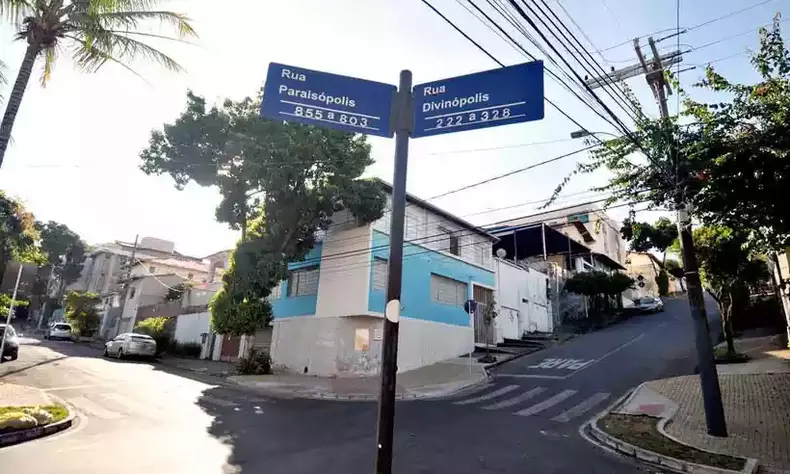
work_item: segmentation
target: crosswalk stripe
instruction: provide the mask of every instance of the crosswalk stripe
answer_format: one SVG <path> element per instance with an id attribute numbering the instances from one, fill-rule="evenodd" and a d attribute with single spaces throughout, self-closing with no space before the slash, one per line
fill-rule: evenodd
<path id="1" fill-rule="evenodd" d="M 95 402 L 83 396 L 76 397 L 72 397 L 68 398 L 68 401 L 80 410 L 96 417 L 109 420 L 121 418 L 121 414 L 106 409 Z"/>
<path id="2" fill-rule="evenodd" d="M 596 393 L 596 394 L 552 419 L 554 421 L 565 423 L 591 409 L 598 404 L 609 398 L 610 394 L 608 393 Z"/>
<path id="3" fill-rule="evenodd" d="M 464 400 L 458 401 L 453 404 L 459 405 L 463 405 L 475 403 L 488 400 L 510 392 L 519 388 L 519 385 L 509 385 L 500 389 L 481 396 Z"/>
<path id="4" fill-rule="evenodd" d="M 523 416 L 529 416 L 533 415 L 560 403 L 566 399 L 572 396 L 576 393 L 576 390 L 565 390 L 550 398 L 515 413 L 516 415 Z"/>
<path id="5" fill-rule="evenodd" d="M 528 400 L 541 393 L 545 391 L 546 389 L 542 387 L 536 387 L 521 394 L 515 397 L 508 399 L 502 401 L 494 404 L 482 407 L 483 409 L 490 410 L 494 410 L 508 407 Z"/>

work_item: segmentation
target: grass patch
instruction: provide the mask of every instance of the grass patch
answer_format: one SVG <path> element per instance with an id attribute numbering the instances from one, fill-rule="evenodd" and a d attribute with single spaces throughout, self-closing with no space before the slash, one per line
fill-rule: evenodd
<path id="1" fill-rule="evenodd" d="M 63 420 L 68 417 L 69 411 L 64 407 L 60 405 L 44 405 L 38 407 L 46 411 L 53 417 L 51 422 L 48 424 L 52 424 Z M 26 408 L 36 408 L 33 406 L 0 406 L 0 416 L 1 418 L 4 414 L 23 411 Z M 7 429 L 0 429 L 0 434 L 6 433 L 15 430 Z"/>
<path id="2" fill-rule="evenodd" d="M 744 468 L 745 459 L 725 455 L 706 452 L 674 441 L 662 435 L 657 428 L 658 418 L 645 415 L 627 415 L 610 413 L 598 421 L 598 427 L 607 433 L 626 442 L 644 449 L 689 462 L 738 471 Z"/>

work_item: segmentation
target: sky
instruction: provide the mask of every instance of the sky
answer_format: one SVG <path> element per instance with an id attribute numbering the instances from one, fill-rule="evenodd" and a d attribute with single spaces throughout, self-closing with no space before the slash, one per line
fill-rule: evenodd
<path id="1" fill-rule="evenodd" d="M 497 64 L 461 36 L 419 0 L 228 0 L 187 0 L 162 3 L 169 10 L 187 14 L 200 37 L 191 44 L 153 42 L 175 58 L 186 70 L 175 74 L 143 61 L 132 64 L 142 79 L 113 64 L 92 75 L 75 70 L 65 51 L 59 58 L 50 83 L 43 89 L 37 81 L 42 67 L 38 63 L 15 123 L 12 142 L 0 171 L 0 189 L 21 200 L 40 220 L 56 220 L 69 226 L 89 243 L 134 239 L 136 234 L 174 241 L 179 252 L 201 256 L 232 247 L 239 235 L 214 219 L 219 192 L 192 184 L 179 192 L 169 176 L 148 176 L 139 170 L 139 152 L 147 146 L 151 131 L 176 118 L 183 109 L 188 88 L 212 102 L 254 95 L 262 84 L 270 61 L 394 84 L 403 68 L 412 70 L 415 84 L 496 68 Z M 581 148 L 584 144 L 568 137 L 578 127 L 547 104 L 545 118 L 540 121 L 411 140 L 407 191 L 424 199 Z M 757 27 L 770 23 L 776 11 L 790 16 L 790 4 L 783 0 L 680 0 L 680 28 L 690 27 L 762 2 L 760 6 L 681 34 L 681 50 L 703 47 L 684 55 L 683 67 L 700 66 L 679 76 L 687 89 L 702 75 L 704 63 L 734 55 L 713 65 L 728 78 L 741 82 L 757 80 L 745 52 L 758 46 Z M 636 62 L 631 38 L 652 34 L 657 39 L 677 30 L 676 0 L 546 0 L 590 50 L 604 49 L 601 66 L 620 68 Z M 480 225 L 532 213 L 585 155 L 581 154 L 430 202 Z M 466 0 L 430 0 L 432 4 L 505 64 L 517 64 L 528 60 L 465 10 Z M 589 131 L 616 133 L 613 128 L 547 76 L 545 95 Z M 6 76 L 13 81 L 24 52 L 24 44 L 13 41 L 14 25 L 0 23 L 0 57 L 7 65 Z M 392 181 L 394 140 L 371 137 L 375 162 L 365 174 Z M 606 181 L 606 173 L 574 176 L 557 205 L 569 205 L 598 197 L 594 193 L 578 194 Z M 648 115 L 657 116 L 657 106 L 642 76 L 628 81 Z M 677 48 L 676 37 L 658 43 L 662 52 Z M 589 43 L 559 8 L 559 1 L 593 44 Z M 542 60 L 545 56 L 519 36 L 527 50 Z M 628 212 L 623 208 L 610 211 L 619 220 Z M 691 96 L 706 100 L 712 97 L 690 90 Z M 659 214 L 646 212 L 639 219 L 652 220 Z M 11 85 L 0 87 L 0 96 L 8 96 Z M 624 112 L 608 101 L 615 112 L 625 119 Z M 671 110 L 676 110 L 676 95 L 670 97 Z M 488 210 L 528 203 L 493 213 Z"/>

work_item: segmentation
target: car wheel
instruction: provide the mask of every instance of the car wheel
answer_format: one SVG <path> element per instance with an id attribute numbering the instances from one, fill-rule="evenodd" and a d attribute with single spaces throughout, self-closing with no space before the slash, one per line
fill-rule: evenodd
<path id="1" fill-rule="evenodd" d="M 116 355 L 119 360 L 123 358 L 123 349 L 121 348 L 119 348 Z"/>
<path id="2" fill-rule="evenodd" d="M 104 357 L 108 357 L 109 356 L 109 352 L 107 346 L 105 346 L 104 349 L 103 355 Z"/>
<path id="3" fill-rule="evenodd" d="M 18 356 L 18 353 L 13 354 L 10 358 L 10 360 L 15 361 L 13 360 L 17 360 Z"/>

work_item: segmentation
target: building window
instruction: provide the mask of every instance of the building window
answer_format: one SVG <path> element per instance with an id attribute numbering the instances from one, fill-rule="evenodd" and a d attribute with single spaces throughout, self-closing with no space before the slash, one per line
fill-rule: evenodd
<path id="1" fill-rule="evenodd" d="M 372 275 L 372 289 L 375 291 L 385 291 L 387 286 L 388 266 L 388 261 L 385 259 L 376 257 L 373 262 Z"/>
<path id="2" fill-rule="evenodd" d="M 462 282 L 435 274 L 431 274 L 431 301 L 439 303 L 463 307 L 468 298 L 468 285 Z"/>
<path id="3" fill-rule="evenodd" d="M 317 295 L 319 280 L 319 265 L 296 269 L 290 273 L 288 284 L 288 297 L 313 295 Z"/>
<path id="4" fill-rule="evenodd" d="M 194 274 L 190 272 L 191 273 L 188 273 L 187 277 L 190 281 L 191 280 L 194 278 Z"/>
<path id="5" fill-rule="evenodd" d="M 154 274 L 156 271 L 156 266 L 150 266 L 149 268 L 149 272 L 150 274 Z"/>
<path id="6" fill-rule="evenodd" d="M 451 234 L 450 236 L 449 245 L 450 246 L 449 250 L 451 254 L 458 256 L 460 255 L 459 248 L 459 237 Z"/>
<path id="7" fill-rule="evenodd" d="M 136 291 L 136 287 L 132 287 L 129 294 L 129 299 L 133 299 L 135 296 Z"/>
<path id="8" fill-rule="evenodd" d="M 269 297 L 269 300 L 274 300 L 278 299 L 282 296 L 281 283 L 276 284 L 271 290 Z"/>

